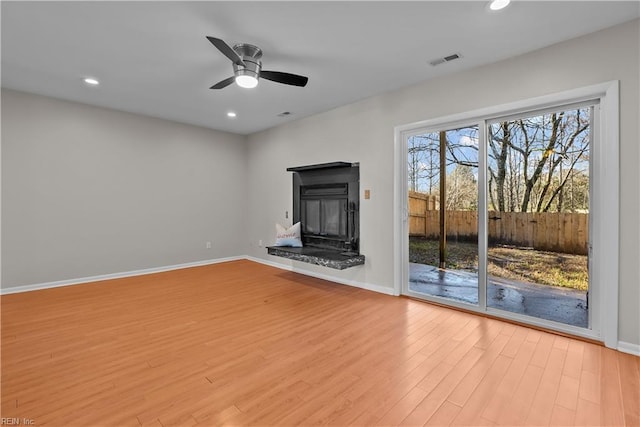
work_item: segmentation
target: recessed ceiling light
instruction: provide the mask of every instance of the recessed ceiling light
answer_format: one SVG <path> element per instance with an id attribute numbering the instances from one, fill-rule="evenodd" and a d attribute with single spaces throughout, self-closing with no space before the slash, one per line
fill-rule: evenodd
<path id="1" fill-rule="evenodd" d="M 99 85 L 99 81 L 97 79 L 89 77 L 85 78 L 83 80 L 86 84 L 94 86 Z"/>
<path id="2" fill-rule="evenodd" d="M 494 0 L 490 2 L 489 8 L 494 11 L 500 10 L 506 7 L 510 4 L 510 0 Z"/>
<path id="3" fill-rule="evenodd" d="M 227 114 L 228 118 L 233 118 L 237 117 L 237 114 L 235 112 L 231 111 L 227 112 Z"/>

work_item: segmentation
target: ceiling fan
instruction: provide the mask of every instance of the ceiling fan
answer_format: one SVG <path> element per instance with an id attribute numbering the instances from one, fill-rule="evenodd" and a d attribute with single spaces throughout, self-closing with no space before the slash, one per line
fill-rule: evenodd
<path id="1" fill-rule="evenodd" d="M 262 51 L 259 47 L 249 44 L 237 44 L 232 48 L 222 40 L 214 37 L 207 36 L 206 38 L 222 53 L 232 61 L 233 67 L 234 75 L 213 85 L 210 89 L 221 89 L 227 87 L 235 81 L 239 86 L 246 88 L 252 88 L 257 86 L 259 78 L 262 78 L 284 84 L 303 87 L 307 84 L 308 78 L 304 76 L 289 73 L 274 71 L 262 70 Z"/>

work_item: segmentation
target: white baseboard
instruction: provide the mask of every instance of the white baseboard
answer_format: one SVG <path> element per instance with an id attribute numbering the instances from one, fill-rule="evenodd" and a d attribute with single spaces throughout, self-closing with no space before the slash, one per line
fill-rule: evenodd
<path id="1" fill-rule="evenodd" d="M 394 289 L 357 281 L 345 279 L 338 277 L 319 273 L 303 269 L 296 268 L 290 265 L 283 264 L 260 258 L 249 256 L 245 259 L 284 270 L 290 271 L 304 275 L 346 285 L 389 295 L 395 295 Z"/>
<path id="2" fill-rule="evenodd" d="M 617 349 L 622 352 L 630 354 L 637 356 L 640 356 L 640 344 L 636 344 L 620 341 L 618 341 L 618 344 Z"/>
<path id="3" fill-rule="evenodd" d="M 173 265 L 115 273 L 65 280 L 56 281 L 36 284 L 19 286 L 0 289 L 0 295 L 10 294 L 24 292 L 67 286 L 106 280 L 130 277 L 169 271 L 186 268 L 202 266 L 231 261 L 246 259 L 245 255 L 244 256 L 230 257 L 199 261 Z"/>
<path id="4" fill-rule="evenodd" d="M 216 259 L 199 261 L 187 263 L 152 268 L 93 276 L 28 285 L 5 288 L 0 289 L 0 295 L 4 295 L 74 285 L 114 279 L 130 277 L 163 272 L 186 268 L 208 265 L 224 262 L 240 260 L 244 259 L 281 269 L 337 283 L 356 287 L 372 291 L 389 295 L 394 295 L 394 290 L 392 289 L 357 281 L 345 279 L 329 275 L 318 273 L 263 259 L 250 256 L 237 256 Z"/>

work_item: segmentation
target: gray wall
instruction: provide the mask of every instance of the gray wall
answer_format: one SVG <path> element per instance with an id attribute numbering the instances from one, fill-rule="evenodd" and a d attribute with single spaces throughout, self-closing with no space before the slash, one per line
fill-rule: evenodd
<path id="1" fill-rule="evenodd" d="M 620 294 L 619 339 L 626 342 L 640 344 L 640 290 L 637 264 L 640 257 L 640 197 L 638 105 L 639 99 L 639 20 L 625 24 L 501 62 L 425 82 L 421 84 L 368 99 L 250 136 L 248 151 L 249 170 L 248 209 L 249 254 L 269 261 L 292 264 L 298 269 L 327 274 L 326 269 L 270 257 L 257 244 L 258 240 L 273 241 L 273 222 L 285 222 L 284 212 L 291 209 L 291 177 L 285 167 L 333 161 L 360 161 L 361 190 L 371 189 L 371 200 L 361 200 L 361 252 L 367 257 L 366 266 L 330 273 L 337 278 L 365 283 L 375 288 L 393 290 L 393 187 L 394 127 L 400 125 L 544 95 L 612 80 L 620 80 Z"/>
<path id="2" fill-rule="evenodd" d="M 244 228 L 246 201 L 246 137 L 161 120 L 2 89 L 2 287 L 10 287 L 150 268 L 245 254 Z M 212 249 L 205 249 L 205 241 L 212 241 Z"/>

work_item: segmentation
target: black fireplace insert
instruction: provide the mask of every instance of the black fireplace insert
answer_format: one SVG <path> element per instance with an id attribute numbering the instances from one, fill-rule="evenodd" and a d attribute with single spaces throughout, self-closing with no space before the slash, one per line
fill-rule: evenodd
<path id="1" fill-rule="evenodd" d="M 303 245 L 353 254 L 359 253 L 359 163 L 334 162 L 330 163 L 288 168 L 287 170 L 293 172 L 293 223 L 300 221 Z"/>

